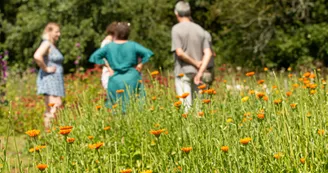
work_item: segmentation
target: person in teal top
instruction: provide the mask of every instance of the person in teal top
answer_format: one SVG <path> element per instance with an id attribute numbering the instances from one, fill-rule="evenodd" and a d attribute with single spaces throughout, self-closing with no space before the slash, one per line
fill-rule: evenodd
<path id="1" fill-rule="evenodd" d="M 122 107 L 124 113 L 126 110 L 126 106 L 129 101 L 131 96 L 135 96 L 137 94 L 140 96 L 144 96 L 144 89 L 143 85 L 141 81 L 141 70 L 144 64 L 149 61 L 150 57 L 153 56 L 153 52 L 150 50 L 137 43 L 132 41 L 128 41 L 128 37 L 130 32 L 130 28 L 128 23 L 123 22 L 119 22 L 116 27 L 114 33 L 114 41 L 95 51 L 90 57 L 89 62 L 100 64 L 104 64 L 103 58 L 106 58 L 110 66 L 114 71 L 114 75 L 109 78 L 107 90 L 108 94 L 108 100 L 106 104 L 107 107 L 110 107 L 114 104 L 119 103 L 121 99 L 123 104 Z M 141 62 L 138 62 L 138 57 L 141 57 Z"/>

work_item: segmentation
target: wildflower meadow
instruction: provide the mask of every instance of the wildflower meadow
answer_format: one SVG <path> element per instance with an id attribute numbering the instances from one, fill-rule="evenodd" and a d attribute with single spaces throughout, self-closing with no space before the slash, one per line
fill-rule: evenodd
<path id="1" fill-rule="evenodd" d="M 70 74 L 65 76 L 66 97 L 64 107 L 57 113 L 51 129 L 45 130 L 42 124 L 44 108 L 42 97 L 36 95 L 35 74 L 26 72 L 19 77 L 8 78 L 5 91 L 9 105 L 1 105 L 1 141 L 0 168 L 1 172 L 106 172 L 129 173 L 198 172 L 322 172 L 328 171 L 327 105 L 327 90 L 324 72 L 319 69 L 303 71 L 295 71 L 290 68 L 285 71 L 276 71 L 266 68 L 256 71 L 228 70 L 221 66 L 217 71 L 216 79 L 212 86 L 200 85 L 200 91 L 191 109 L 186 113 L 182 102 L 189 92 L 177 97 L 174 87 L 174 77 L 167 72 L 157 71 L 143 71 L 143 82 L 146 88 L 146 100 L 133 99 L 128 106 L 126 113 L 122 114 L 120 104 L 116 105 L 111 109 L 105 107 L 106 92 L 100 85 L 100 70 L 90 69 L 83 73 Z"/>

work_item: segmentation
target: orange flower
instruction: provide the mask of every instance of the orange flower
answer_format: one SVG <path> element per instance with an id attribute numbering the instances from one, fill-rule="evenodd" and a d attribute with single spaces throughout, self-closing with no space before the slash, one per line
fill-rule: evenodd
<path id="1" fill-rule="evenodd" d="M 290 108 L 295 109 L 297 105 L 298 104 L 293 103 L 289 105 L 292 107 Z"/>
<path id="2" fill-rule="evenodd" d="M 151 170 L 146 170 L 144 171 L 140 172 L 142 173 L 153 173 L 153 171 Z"/>
<path id="3" fill-rule="evenodd" d="M 308 77 L 312 74 L 309 72 L 307 72 L 303 74 L 303 77 Z"/>
<path id="4" fill-rule="evenodd" d="M 313 79 L 317 76 L 315 74 L 311 73 L 312 74 L 308 77 L 312 79 Z"/>
<path id="5" fill-rule="evenodd" d="M 221 149 L 221 151 L 226 152 L 228 152 L 229 148 L 228 146 L 222 146 Z"/>
<path id="6" fill-rule="evenodd" d="M 67 129 L 65 130 L 60 130 L 59 133 L 63 135 L 68 135 L 71 131 L 73 129 Z"/>
<path id="7" fill-rule="evenodd" d="M 181 150 L 187 154 L 192 150 L 192 147 L 185 147 L 181 148 Z"/>
<path id="8" fill-rule="evenodd" d="M 287 93 L 286 91 L 286 94 L 288 97 L 292 95 L 292 92 L 288 91 Z"/>
<path id="9" fill-rule="evenodd" d="M 305 160 L 306 162 L 305 158 L 301 158 L 300 161 L 302 164 L 305 164 Z"/>
<path id="10" fill-rule="evenodd" d="M 104 127 L 105 132 L 106 131 L 110 129 L 112 127 L 108 126 L 106 127 Z"/>
<path id="11" fill-rule="evenodd" d="M 187 118 L 188 117 L 188 113 L 186 113 L 182 114 L 183 119 L 184 118 Z"/>
<path id="12" fill-rule="evenodd" d="M 276 99 L 275 101 L 274 99 L 274 104 L 278 105 L 279 104 L 283 101 L 280 99 Z"/>
<path id="13" fill-rule="evenodd" d="M 67 138 L 66 142 L 67 141 L 69 143 L 73 143 L 75 140 L 75 138 Z"/>
<path id="14" fill-rule="evenodd" d="M 152 73 L 151 71 L 151 76 L 153 76 L 153 77 L 159 74 L 159 71 L 153 71 Z"/>
<path id="15" fill-rule="evenodd" d="M 262 84 L 266 81 L 264 80 L 258 80 L 257 82 L 258 84 Z"/>
<path id="16" fill-rule="evenodd" d="M 100 110 L 102 106 L 99 105 L 95 107 L 97 108 L 95 109 Z"/>
<path id="17" fill-rule="evenodd" d="M 92 140 L 93 138 L 94 140 L 94 136 L 88 136 L 88 139 Z"/>
<path id="18" fill-rule="evenodd" d="M 298 88 L 300 86 L 297 84 L 293 84 L 293 86 L 292 84 L 293 88 Z"/>
<path id="19" fill-rule="evenodd" d="M 117 105 L 119 104 L 115 104 L 111 107 L 114 109 L 119 106 Z"/>
<path id="20" fill-rule="evenodd" d="M 292 68 L 290 67 L 289 66 L 287 70 L 289 71 L 292 71 Z"/>
<path id="21" fill-rule="evenodd" d="M 42 146 L 37 146 L 34 148 L 29 149 L 29 152 L 34 152 L 35 151 L 40 152 L 42 148 L 43 149 L 47 147 L 44 145 Z"/>
<path id="22" fill-rule="evenodd" d="M 72 126 L 60 126 L 60 130 L 65 130 L 72 129 L 74 127 Z"/>
<path id="23" fill-rule="evenodd" d="M 326 130 L 320 129 L 319 129 L 317 133 L 320 135 L 324 135 L 325 131 Z"/>
<path id="24" fill-rule="evenodd" d="M 184 75 L 185 74 L 182 73 L 178 74 L 178 77 L 183 77 Z"/>
<path id="25" fill-rule="evenodd" d="M 201 118 L 202 117 L 204 116 L 204 112 L 198 112 L 198 114 Z"/>
<path id="26" fill-rule="evenodd" d="M 204 93 L 212 95 L 210 94 L 216 94 L 216 91 L 213 89 L 207 89 L 209 90 L 205 90 Z"/>
<path id="27" fill-rule="evenodd" d="M 317 84 L 311 84 L 310 83 L 309 88 L 314 89 L 317 87 Z"/>
<path id="28" fill-rule="evenodd" d="M 311 89 L 310 94 L 312 94 L 312 95 L 316 93 L 316 90 L 312 90 Z"/>
<path id="29" fill-rule="evenodd" d="M 211 100 L 209 99 L 205 99 L 201 101 L 205 104 L 207 104 L 211 102 Z"/>
<path id="30" fill-rule="evenodd" d="M 155 96 L 153 96 L 152 99 L 154 101 L 158 98 Z"/>
<path id="31" fill-rule="evenodd" d="M 180 108 L 182 104 L 182 102 L 180 101 L 178 101 L 174 103 L 174 106 L 178 108 Z"/>
<path id="32" fill-rule="evenodd" d="M 266 95 L 264 94 L 266 93 L 260 92 L 258 92 L 256 95 L 257 98 L 261 98 Z"/>
<path id="33" fill-rule="evenodd" d="M 120 170 L 120 173 L 131 173 L 132 171 L 132 169 L 123 169 L 125 170 Z"/>
<path id="34" fill-rule="evenodd" d="M 268 71 L 268 68 L 266 67 L 265 66 L 264 71 Z"/>
<path id="35" fill-rule="evenodd" d="M 278 86 L 274 85 L 273 84 L 272 89 L 277 89 L 277 87 Z"/>
<path id="36" fill-rule="evenodd" d="M 117 92 L 115 93 L 123 93 L 124 91 L 124 89 L 120 89 L 115 91 Z"/>
<path id="37" fill-rule="evenodd" d="M 247 75 L 245 76 L 250 76 L 248 77 L 255 75 L 255 72 L 249 72 L 245 74 Z"/>
<path id="38" fill-rule="evenodd" d="M 52 107 L 56 104 L 54 103 L 48 103 L 49 108 L 50 107 Z"/>
<path id="39" fill-rule="evenodd" d="M 41 171 L 45 170 L 48 166 L 47 164 L 38 164 L 36 167 Z"/>
<path id="40" fill-rule="evenodd" d="M 103 146 L 104 146 L 104 143 L 103 142 L 99 142 L 95 144 L 89 144 L 88 148 L 89 147 L 91 149 L 98 149 Z"/>
<path id="41" fill-rule="evenodd" d="M 275 153 L 273 157 L 276 159 L 278 159 L 282 157 L 284 155 L 280 152 L 276 153 Z"/>
<path id="42" fill-rule="evenodd" d="M 189 93 L 184 93 L 180 96 L 179 97 L 179 98 L 183 98 L 183 99 L 188 97 L 189 95 Z"/>
<path id="43" fill-rule="evenodd" d="M 265 101 L 268 101 L 269 97 L 268 99 L 268 96 L 264 96 L 262 99 Z"/>
<path id="44" fill-rule="evenodd" d="M 26 132 L 25 133 L 31 137 L 36 137 L 40 134 L 40 130 L 30 130 Z"/>
<path id="45" fill-rule="evenodd" d="M 288 76 L 290 79 L 293 75 L 294 74 L 288 74 Z"/>
<path id="46" fill-rule="evenodd" d="M 240 143 L 244 145 L 247 145 L 252 139 L 249 137 L 245 137 L 247 138 L 240 139 Z"/>
<path id="47" fill-rule="evenodd" d="M 249 90 L 249 92 L 248 92 L 250 95 L 255 94 L 255 91 L 253 90 Z"/>
<path id="48" fill-rule="evenodd" d="M 198 89 L 204 89 L 208 86 L 205 84 L 198 86 Z"/>
<path id="49" fill-rule="evenodd" d="M 157 137 L 159 137 L 161 134 L 162 133 L 166 130 L 165 129 L 161 129 L 159 130 L 151 130 L 150 133 Z"/>
<path id="50" fill-rule="evenodd" d="M 250 116 L 251 116 L 251 113 L 249 112 L 248 112 L 244 113 L 244 115 L 245 117 Z"/>
<path id="51" fill-rule="evenodd" d="M 264 119 L 265 117 L 263 113 L 258 113 L 260 114 L 257 114 L 258 119 Z"/>

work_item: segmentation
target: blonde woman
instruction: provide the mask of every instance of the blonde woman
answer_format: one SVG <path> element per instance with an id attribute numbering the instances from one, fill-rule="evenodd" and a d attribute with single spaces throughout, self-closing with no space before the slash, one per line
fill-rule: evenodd
<path id="1" fill-rule="evenodd" d="M 56 42 L 57 42 L 60 36 L 60 26 L 56 23 L 47 23 L 42 36 L 43 41 L 34 54 L 34 59 L 37 64 L 40 68 L 37 79 L 37 93 L 44 95 L 46 110 L 44 117 L 44 124 L 46 129 L 50 128 L 51 123 L 51 119 L 55 118 L 55 112 L 58 107 L 62 106 L 62 99 L 65 95 L 63 73 L 63 67 L 62 65 L 64 58 L 63 56 L 56 46 Z"/>

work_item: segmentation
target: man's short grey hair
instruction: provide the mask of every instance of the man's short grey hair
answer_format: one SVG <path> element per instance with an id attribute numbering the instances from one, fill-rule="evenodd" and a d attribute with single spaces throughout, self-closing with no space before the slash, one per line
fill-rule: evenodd
<path id="1" fill-rule="evenodd" d="M 180 1 L 175 5 L 175 11 L 174 9 L 175 14 L 176 14 L 181 17 L 190 17 L 191 15 L 191 11 L 190 6 L 188 2 Z"/>

